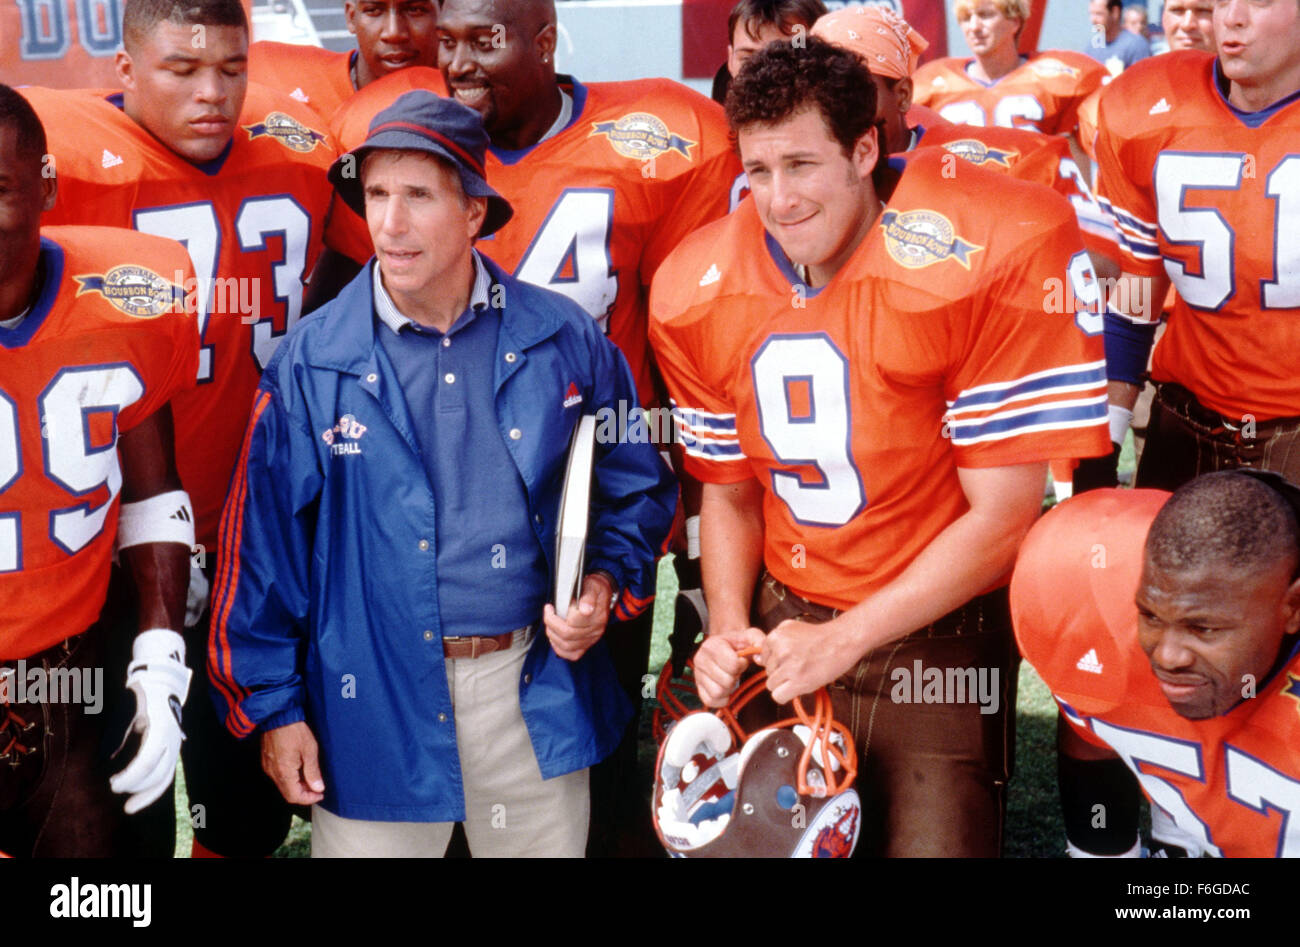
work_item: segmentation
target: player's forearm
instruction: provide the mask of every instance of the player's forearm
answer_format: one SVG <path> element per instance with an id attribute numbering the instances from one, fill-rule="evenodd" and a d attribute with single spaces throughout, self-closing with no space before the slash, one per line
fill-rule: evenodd
<path id="1" fill-rule="evenodd" d="M 763 553 L 762 488 L 754 479 L 737 484 L 703 484 L 700 530 L 703 590 L 709 609 L 709 634 L 750 627 L 750 604 L 761 566 Z"/>
<path id="2" fill-rule="evenodd" d="M 1038 515 L 1046 472 L 1045 462 L 1015 467 L 1015 483 L 1008 485 L 1003 502 L 974 506 L 939 533 L 898 577 L 835 620 L 858 657 L 902 637 L 942 617 L 987 590 L 1011 571 L 1021 542 Z"/>
<path id="3" fill-rule="evenodd" d="M 1112 285 L 1108 300 L 1109 308 L 1136 322 L 1154 323 L 1159 319 L 1170 284 L 1168 276 L 1162 271 L 1148 277 L 1125 270 Z"/>
<path id="4" fill-rule="evenodd" d="M 191 549 L 180 543 L 147 543 L 122 550 L 120 555 L 136 592 L 139 631 L 162 628 L 180 631 L 184 628 L 187 594 L 190 579 L 189 558 Z"/>

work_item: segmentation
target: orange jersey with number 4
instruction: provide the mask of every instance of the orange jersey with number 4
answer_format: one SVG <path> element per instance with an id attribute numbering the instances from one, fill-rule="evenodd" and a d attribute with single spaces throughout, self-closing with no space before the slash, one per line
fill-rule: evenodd
<path id="1" fill-rule="evenodd" d="M 1217 60 L 1210 52 L 1182 51 L 1142 60 L 1115 79 L 1101 96 L 1096 150 L 1099 170 L 1099 197 L 1117 222 L 1125 271 L 1146 275 L 1166 271 L 1178 298 L 1153 356 L 1152 378 L 1182 384 L 1208 407 L 1228 417 L 1263 419 L 1300 416 L 1300 167 L 1300 90 L 1260 113 L 1242 113 L 1229 104 L 1216 81 Z"/>
<path id="2" fill-rule="evenodd" d="M 1300 856 L 1300 655 L 1294 652 L 1276 676 L 1257 683 L 1253 693 L 1224 715 L 1192 721 L 1177 714 L 1167 700 L 1138 641 L 1138 614 L 1134 599 L 1141 575 L 1143 547 L 1150 524 L 1170 495 L 1156 490 L 1099 490 L 1080 495 L 1053 509 L 1031 530 L 1021 548 L 1011 586 L 1011 609 L 1020 650 L 1055 696 L 1067 721 L 1084 741 L 1115 752 L 1135 774 L 1148 798 L 1168 814 L 1179 830 L 1175 841 L 1193 853 L 1239 857 Z"/>
<path id="3" fill-rule="evenodd" d="M 198 347 L 196 321 L 183 313 L 181 288 L 173 280 L 191 275 L 185 250 L 174 241 L 108 228 L 58 227 L 42 229 L 41 284 L 36 305 L 14 329 L 0 328 L 0 602 L 0 661 L 29 656 L 85 630 L 96 620 L 105 601 L 123 476 L 116 447 L 117 439 L 194 384 Z"/>
<path id="4" fill-rule="evenodd" d="M 964 170 L 959 192 L 942 174 L 946 152 L 927 148 L 908 154 L 907 168 L 879 219 L 848 262 L 824 288 L 808 290 L 762 225 L 752 200 L 684 241 L 657 273 L 651 295 L 651 338 L 671 396 L 689 472 L 704 482 L 731 483 L 753 477 L 764 487 L 765 561 L 768 571 L 803 596 L 839 608 L 851 607 L 900 574 L 935 537 L 969 508 L 956 468 L 986 468 L 1105 453 L 1108 448 L 1104 362 L 1098 312 L 1053 312 L 1044 305 L 1044 281 L 1092 278 L 1069 203 L 1047 189 L 973 167 Z"/>
<path id="5" fill-rule="evenodd" d="M 740 164 L 731 147 L 721 107 L 679 84 L 665 79 L 583 84 L 562 76 L 562 88 L 573 97 L 573 115 L 568 124 L 552 137 L 521 151 L 488 150 L 487 181 L 512 204 L 515 216 L 499 231 L 476 246 L 519 278 L 570 297 L 599 321 L 630 363 L 642 403 L 653 404 L 655 390 L 647 340 L 646 293 L 660 261 L 685 237 L 704 224 L 725 215 L 739 189 Z M 402 92 L 396 89 L 384 102 L 375 100 L 368 86 L 356 100 L 372 118 Z M 348 117 L 352 104 L 335 121 L 349 121 L 355 135 L 369 124 Z M 344 137 L 342 147 L 353 148 L 361 141 Z M 358 234 L 369 254 L 369 237 Z"/>
<path id="6" fill-rule="evenodd" d="M 952 57 L 936 60 L 921 67 L 914 74 L 914 102 L 938 111 L 945 119 L 959 124 L 1026 128 L 1048 134 L 1069 134 L 1077 124 L 1077 107 L 1092 91 L 1100 86 L 1107 73 L 1103 67 L 1083 54 L 1051 49 L 1032 56 L 1014 70 L 992 83 L 984 83 L 968 73 L 974 60 Z"/>
<path id="7" fill-rule="evenodd" d="M 202 341 L 196 388 L 175 401 L 176 452 L 182 478 L 195 506 L 199 543 L 214 549 L 220 514 L 260 374 L 281 339 L 300 316 L 304 281 L 319 255 L 332 188 L 325 176 L 335 153 L 325 134 L 311 126 L 315 119 L 305 107 L 271 90 L 251 85 L 230 146 L 216 161 L 198 167 L 173 153 L 123 113 L 116 97 L 38 89 L 23 90 L 44 121 L 59 180 L 58 203 L 44 221 L 129 227 L 180 241 L 186 246 L 198 281 L 187 286 L 187 305 L 197 313 Z"/>

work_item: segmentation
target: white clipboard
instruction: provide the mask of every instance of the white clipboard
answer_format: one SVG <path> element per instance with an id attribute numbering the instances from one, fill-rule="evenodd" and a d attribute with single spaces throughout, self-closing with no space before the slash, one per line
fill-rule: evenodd
<path id="1" fill-rule="evenodd" d="M 577 422 L 570 446 L 559 511 L 555 559 L 556 581 L 554 603 L 557 615 L 565 619 L 570 604 L 579 597 L 583 571 L 585 546 L 589 520 L 592 476 L 594 460 L 596 422 L 594 415 L 584 415 Z"/>

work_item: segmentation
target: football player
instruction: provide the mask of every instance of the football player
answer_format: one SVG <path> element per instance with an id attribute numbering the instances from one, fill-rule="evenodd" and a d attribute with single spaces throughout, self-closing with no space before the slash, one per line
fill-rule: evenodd
<path id="1" fill-rule="evenodd" d="M 954 0 L 954 12 L 973 55 L 970 59 L 951 57 L 932 61 L 916 71 L 914 102 L 939 111 L 947 120 L 961 124 L 1027 128 L 1049 134 L 1071 135 L 1077 124 L 1076 114 L 1079 103 L 1102 83 L 1106 70 L 1081 53 L 1053 49 L 1030 56 L 1021 55 L 1016 44 L 1030 12 L 1028 0 Z"/>
<path id="2" fill-rule="evenodd" d="M 212 573 L 219 517 L 260 373 L 282 337 L 300 316 L 304 279 L 320 252 L 331 188 L 325 176 L 335 153 L 308 109 L 284 95 L 246 82 L 247 22 L 238 0 L 127 0 L 124 13 L 125 47 L 116 60 L 124 91 L 114 94 L 24 90 L 46 122 L 60 183 L 59 199 L 46 222 L 117 225 L 181 240 L 187 248 L 198 280 L 185 289 L 197 314 L 202 343 L 195 390 L 181 394 L 174 403 L 177 463 L 194 502 L 200 569 Z M 290 814 L 261 770 L 255 747 L 240 746 L 224 731 L 207 700 L 190 706 L 184 757 L 192 805 L 201 806 L 195 830 L 200 848 L 226 854 L 270 854 L 287 832 Z M 206 654 L 207 621 L 198 607 L 188 634 L 193 654 Z M 195 589 L 205 588 L 205 576 L 195 574 Z"/>
<path id="3" fill-rule="evenodd" d="M 1012 611 L 1021 652 L 1040 674 L 1060 705 L 1059 780 L 1070 855 L 1139 857 L 1137 779 L 1152 805 L 1153 836 L 1172 854 L 1267 857 L 1300 855 L 1300 824 L 1292 816 L 1300 806 L 1300 667 L 1296 634 L 1300 627 L 1300 490 L 1274 474 L 1219 472 L 1196 478 L 1172 495 L 1159 490 L 1096 490 L 1051 510 L 1031 531 L 1021 550 L 1011 586 Z M 1100 805 L 1107 818 L 1094 819 Z"/>
<path id="4" fill-rule="evenodd" d="M 248 72 L 250 81 L 284 92 L 313 109 L 321 122 L 327 123 L 344 101 L 374 80 L 411 66 L 435 67 L 437 53 L 435 27 L 438 12 L 435 0 L 344 0 L 344 10 L 348 31 L 357 37 L 357 48 L 348 52 L 337 52 L 310 46 L 269 41 L 254 42 L 248 50 Z"/>
<path id="5" fill-rule="evenodd" d="M 1130 411 L 1145 376 L 1161 303 L 1171 282 L 1178 296 L 1153 356 L 1150 376 L 1157 390 L 1136 483 L 1171 490 L 1201 472 L 1243 466 L 1263 467 L 1300 480 L 1300 248 L 1292 237 L 1300 223 L 1300 159 L 1292 147 L 1300 125 L 1300 8 L 1292 0 L 1225 0 L 1214 5 L 1213 22 L 1218 54 L 1186 49 L 1145 60 L 1115 79 L 1101 97 L 1097 143 L 1100 200 L 1117 221 L 1125 273 L 1112 292 L 1106 330 L 1112 401 L 1117 412 Z"/>
<path id="6" fill-rule="evenodd" d="M 1006 606 L 1005 583 L 1020 540 L 1039 512 L 1047 458 L 1095 454 L 1105 448 L 1105 379 L 1097 312 L 1044 312 L 1044 279 L 1085 280 L 1092 274 L 1069 203 L 1044 187 L 964 165 L 960 189 L 942 176 L 946 151 L 919 149 L 891 190 L 891 168 L 879 163 L 874 86 L 859 58 L 812 36 L 804 49 L 775 43 L 758 52 L 732 85 L 726 106 L 753 194 L 734 213 L 687 238 L 659 269 L 651 293 L 651 337 L 673 401 L 689 470 L 704 483 L 701 540 L 710 632 L 695 657 L 695 677 L 704 703 L 721 707 L 748 662 L 737 653 L 753 645 L 776 703 L 829 685 L 837 719 L 851 722 L 861 763 L 858 787 L 867 814 L 859 850 L 888 855 L 996 855 L 1000 849 L 1017 665 Z M 982 667 L 990 692 L 982 708 L 971 694 L 922 697 L 921 681 L 973 675 Z"/>
<path id="7" fill-rule="evenodd" d="M 123 831 L 124 818 L 160 798 L 172 807 L 170 789 L 182 738 L 180 710 L 190 687 L 183 630 L 194 520 L 173 459 L 170 399 L 193 385 L 198 355 L 197 326 L 181 309 L 181 285 L 191 271 L 183 248 L 171 240 L 105 228 L 40 227 L 40 213 L 55 203 L 58 181 L 48 173 L 46 134 L 29 104 L 9 86 L 0 86 L 0 598 L 6 606 L 0 619 L 0 849 L 44 858 L 141 854 Z M 115 550 L 129 578 L 136 626 L 124 634 L 108 600 L 109 573 Z M 119 709 L 124 710 L 135 750 L 110 761 Z"/>
<path id="8" fill-rule="evenodd" d="M 818 18 L 824 16 L 827 11 L 822 0 L 739 0 L 729 14 L 727 30 L 728 41 L 726 61 L 720 66 L 713 80 L 711 93 L 714 100 L 720 104 L 724 103 L 727 89 L 731 80 L 755 52 L 770 42 L 806 36 Z"/>

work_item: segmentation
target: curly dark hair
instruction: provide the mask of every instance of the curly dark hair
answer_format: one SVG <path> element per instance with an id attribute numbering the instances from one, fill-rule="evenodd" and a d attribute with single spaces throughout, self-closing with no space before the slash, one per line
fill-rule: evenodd
<path id="1" fill-rule="evenodd" d="M 857 55 L 810 35 L 800 46 L 789 43 L 770 43 L 753 56 L 730 85 L 725 104 L 725 112 L 733 134 L 750 125 L 776 125 L 801 111 L 816 108 L 847 156 L 861 136 L 876 123 L 877 104 L 875 87 L 869 72 Z"/>

